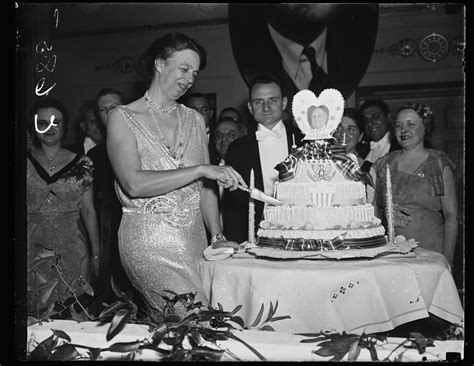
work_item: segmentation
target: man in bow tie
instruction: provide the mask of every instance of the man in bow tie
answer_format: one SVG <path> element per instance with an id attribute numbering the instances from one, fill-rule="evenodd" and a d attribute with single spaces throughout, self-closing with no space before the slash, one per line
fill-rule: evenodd
<path id="1" fill-rule="evenodd" d="M 390 130 L 389 109 L 386 103 L 381 100 L 374 99 L 365 101 L 360 107 L 360 109 L 364 116 L 366 121 L 366 135 L 369 139 L 368 143 L 369 149 L 366 155 L 362 151 L 358 151 L 360 156 L 366 159 L 365 160 L 361 167 L 361 171 L 369 172 L 371 166 L 376 160 L 390 152 L 401 149 L 394 135 Z"/>
<path id="2" fill-rule="evenodd" d="M 257 125 L 256 131 L 250 132 L 246 135 L 235 140 L 229 145 L 226 156 L 226 164 L 231 166 L 240 173 L 249 184 L 250 170 L 254 169 L 255 187 L 273 197 L 273 187 L 279 176 L 275 166 L 284 160 L 291 151 L 293 142 L 300 147 L 303 136 L 299 129 L 289 124 L 285 124 L 282 119 L 282 114 L 287 105 L 287 98 L 282 95 L 281 81 L 271 74 L 262 74 L 257 76 L 249 82 L 249 97 L 248 108 Z M 249 198 L 248 193 L 238 190 L 233 191 L 225 190 L 223 200 L 223 219 L 224 235 L 229 239 L 240 243 L 247 240 L 248 230 L 248 208 Z M 264 203 L 255 200 L 255 233 L 263 215 Z"/>

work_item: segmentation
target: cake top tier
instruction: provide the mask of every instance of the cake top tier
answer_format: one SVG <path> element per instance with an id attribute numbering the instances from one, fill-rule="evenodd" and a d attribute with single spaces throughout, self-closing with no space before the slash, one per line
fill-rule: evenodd
<path id="1" fill-rule="evenodd" d="M 333 138 L 332 135 L 341 121 L 344 109 L 344 99 L 341 93 L 335 89 L 324 89 L 318 97 L 311 91 L 306 89 L 298 92 L 293 98 L 292 111 L 295 120 L 300 129 L 305 135 L 304 140 L 325 140 Z"/>

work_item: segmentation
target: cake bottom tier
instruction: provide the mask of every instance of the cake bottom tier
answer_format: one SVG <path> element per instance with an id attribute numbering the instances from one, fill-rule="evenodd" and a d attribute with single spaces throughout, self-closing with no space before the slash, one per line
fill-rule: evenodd
<path id="1" fill-rule="evenodd" d="M 350 249 L 358 249 L 379 247 L 387 244 L 387 237 L 382 235 L 372 237 L 353 239 L 344 239 L 340 236 L 330 240 L 314 239 L 292 238 L 281 238 L 259 237 L 257 241 L 257 246 L 271 248 L 295 251 L 324 251 Z"/>
<path id="2" fill-rule="evenodd" d="M 257 232 L 257 236 L 260 237 L 292 239 L 314 239 L 331 240 L 339 236 L 343 236 L 345 240 L 352 239 L 364 239 L 372 237 L 381 236 L 385 236 L 385 228 L 381 225 L 375 227 L 351 229 L 337 229 L 315 230 L 308 230 L 300 229 L 302 230 L 286 229 L 265 229 L 259 228 Z"/>

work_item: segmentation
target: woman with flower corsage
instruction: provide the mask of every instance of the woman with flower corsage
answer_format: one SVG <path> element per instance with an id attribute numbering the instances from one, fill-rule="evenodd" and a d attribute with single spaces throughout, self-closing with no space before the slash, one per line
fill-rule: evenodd
<path id="1" fill-rule="evenodd" d="M 458 225 L 457 216 L 457 203 L 453 170 L 455 166 L 448 157 L 441 151 L 430 149 L 424 147 L 424 138 L 434 129 L 434 118 L 430 107 L 414 103 L 407 103 L 399 109 L 394 125 L 396 138 L 402 149 L 391 153 L 377 160 L 371 170 L 375 183 L 375 205 L 379 217 L 384 218 L 386 190 L 386 176 L 387 166 L 390 167 L 394 208 L 394 218 L 395 234 L 404 236 L 408 239 L 413 238 L 419 242 L 418 246 L 444 254 L 448 261 L 452 266 Z"/>
<path id="2" fill-rule="evenodd" d="M 207 302 L 199 277 L 199 263 L 207 246 L 206 227 L 209 233 L 212 247 L 228 247 L 239 248 L 239 243 L 225 240 L 220 223 L 217 197 L 213 185 L 215 181 L 224 188 L 235 190 L 240 185 L 248 187 L 241 176 L 230 166 L 209 165 L 208 141 L 203 116 L 196 111 L 177 102 L 192 86 L 200 70 L 206 65 L 206 51 L 191 38 L 181 33 L 170 33 L 156 40 L 148 49 L 147 56 L 150 83 L 144 95 L 126 106 L 119 106 L 109 113 L 107 120 L 107 150 L 117 178 L 116 190 L 123 207 L 123 213 L 119 230 L 119 251 L 122 264 L 132 283 L 143 296 L 146 304 L 153 309 L 162 309 L 165 303 L 162 297 L 167 289 L 179 293 L 196 293 L 196 301 Z"/>
<path id="3" fill-rule="evenodd" d="M 29 125 L 34 146 L 27 152 L 27 186 L 28 268 L 28 311 L 36 313 L 42 309 L 61 311 L 67 309 L 75 295 L 79 296 L 88 292 L 87 299 L 91 300 L 90 282 L 93 275 L 97 276 L 99 271 L 99 237 L 96 213 L 93 202 L 92 163 L 88 157 L 74 153 L 62 147 L 62 142 L 66 134 L 68 118 L 67 110 L 62 103 L 55 99 L 45 98 L 38 101 L 34 107 L 34 117 Z"/>

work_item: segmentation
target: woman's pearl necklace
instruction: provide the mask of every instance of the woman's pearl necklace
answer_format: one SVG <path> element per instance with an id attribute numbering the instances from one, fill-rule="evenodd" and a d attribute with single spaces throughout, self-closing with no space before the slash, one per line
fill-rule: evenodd
<path id="1" fill-rule="evenodd" d="M 167 108 L 162 108 L 156 105 L 149 95 L 149 91 L 147 90 L 144 96 L 145 100 L 154 108 L 160 111 L 160 112 L 168 114 L 172 112 L 178 107 L 178 103 L 176 102 L 169 107 Z"/>

